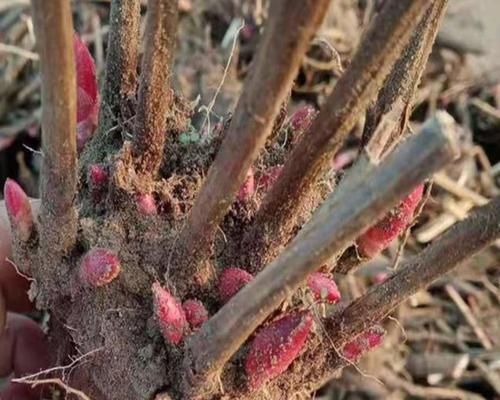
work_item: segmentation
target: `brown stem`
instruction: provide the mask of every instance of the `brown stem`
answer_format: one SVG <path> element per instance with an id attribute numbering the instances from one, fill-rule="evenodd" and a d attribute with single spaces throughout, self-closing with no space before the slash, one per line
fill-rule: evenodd
<path id="1" fill-rule="evenodd" d="M 434 1 L 418 25 L 403 53 L 394 66 L 391 72 L 386 78 L 375 103 L 368 111 L 362 139 L 366 142 L 371 139 L 366 148 L 369 154 L 375 159 L 380 159 L 386 151 L 395 145 L 406 131 L 414 96 L 429 57 L 441 21 L 446 11 L 448 0 Z"/>
<path id="2" fill-rule="evenodd" d="M 471 257 L 500 237 L 500 196 L 485 206 L 478 208 L 465 220 L 456 224 L 439 239 L 402 265 L 398 271 L 385 282 L 372 288 L 368 293 L 354 301 L 343 311 L 323 320 L 325 332 L 319 331 L 321 335 L 311 338 L 307 351 L 296 360 L 289 370 L 268 385 L 266 389 L 270 398 L 287 398 L 287 394 L 294 393 L 299 390 L 310 392 L 316 390 L 333 376 L 338 369 L 346 366 L 346 361 L 338 355 L 337 351 L 347 342 L 374 324 L 382 321 L 392 310 L 419 290 L 424 288 L 462 262 Z M 253 398 L 249 395 L 240 397 L 241 400 Z"/>
<path id="3" fill-rule="evenodd" d="M 365 263 L 371 260 L 371 258 L 360 253 L 357 248 L 356 244 L 353 244 L 343 252 L 341 256 L 329 264 L 334 269 L 336 274 L 347 274 L 355 270 Z M 408 239 L 411 233 L 411 228 L 415 223 L 425 206 L 431 194 L 433 183 L 433 177 L 426 182 L 424 186 L 424 192 L 422 198 L 413 214 L 412 220 L 399 235 L 401 240 L 398 246 L 398 249 L 392 264 L 392 268 L 396 269 L 403 255 L 403 250 Z M 361 157 L 372 159 L 372 156 L 365 151 L 364 150 Z M 456 129 L 456 126 L 450 125 L 450 129 L 452 130 Z"/>
<path id="4" fill-rule="evenodd" d="M 388 0 L 366 35 L 349 68 L 336 85 L 319 115 L 291 153 L 284 167 L 280 178 L 272 188 L 266 197 L 245 240 L 245 253 L 254 255 L 248 262 L 252 264 L 249 268 L 256 272 L 276 256 L 291 237 L 296 225 L 312 210 L 305 205 L 316 189 L 318 181 L 328 167 L 333 156 L 339 149 L 359 118 L 374 99 L 391 69 L 428 6 L 429 2 L 425 0 Z"/>
<path id="5" fill-rule="evenodd" d="M 257 275 L 254 280 L 240 291 L 187 342 L 193 375 L 204 377 L 220 369 L 249 336 L 284 300 L 300 286 L 310 273 L 319 268 L 326 260 L 341 251 L 375 220 L 388 211 L 407 193 L 427 176 L 441 167 L 455 157 L 455 144 L 442 128 L 438 120 L 434 119 L 424 126 L 422 132 L 406 141 L 377 168 L 372 168 L 361 178 L 354 177 L 353 180 L 363 184 L 343 186 L 348 189 L 331 196 L 315 213 L 311 220 L 275 261 Z"/>
<path id="6" fill-rule="evenodd" d="M 302 58 L 313 35 L 324 17 L 329 0 L 277 0 L 270 3 L 270 17 L 251 74 L 247 79 L 226 136 L 188 218 L 187 223 L 180 235 L 173 274 L 179 274 L 190 280 L 194 273 L 202 269 L 201 262 L 208 258 L 211 244 L 218 226 L 230 206 L 248 171 L 271 132 L 274 121 L 282 104 L 291 88 Z M 182 277 L 174 281 L 183 281 Z M 177 287 L 181 292 L 183 287 Z"/>
<path id="7" fill-rule="evenodd" d="M 142 66 L 142 74 L 139 91 L 138 108 L 136 118 L 133 147 L 135 159 L 136 171 L 142 175 L 155 176 L 159 169 L 162 158 L 165 140 L 168 114 L 173 101 L 173 93 L 170 86 L 171 71 L 176 38 L 178 11 L 177 0 L 149 0 L 145 34 L 145 51 Z"/>
<path id="8" fill-rule="evenodd" d="M 76 168 L 76 84 L 73 45 L 73 28 L 70 4 L 67 0 L 32 0 L 34 22 L 40 59 L 42 90 L 42 148 L 41 199 L 41 209 L 40 213 L 41 229 L 40 237 L 42 252 L 54 255 L 61 255 L 67 252 L 75 242 L 77 227 L 77 216 L 74 204 L 77 183 Z M 48 261 L 43 265 L 48 268 Z"/>
<path id="9" fill-rule="evenodd" d="M 104 130 L 108 129 L 122 118 L 122 109 L 127 102 L 135 96 L 137 85 L 137 74 L 140 18 L 140 0 L 112 0 L 110 11 L 110 31 L 108 39 L 108 48 L 102 100 L 100 114 L 100 122 Z"/>
<path id="10" fill-rule="evenodd" d="M 363 331 L 374 323 L 381 320 L 402 301 L 412 295 L 419 289 L 428 285 L 438 277 L 444 274 L 460 262 L 476 253 L 497 238 L 500 234 L 500 196 L 485 206 L 479 208 L 465 220 L 455 225 L 437 241 L 411 260 L 397 273 L 382 284 L 375 287 L 365 295 L 352 303 L 342 314 L 336 322 L 337 327 L 343 326 L 335 335 L 344 341 Z"/>

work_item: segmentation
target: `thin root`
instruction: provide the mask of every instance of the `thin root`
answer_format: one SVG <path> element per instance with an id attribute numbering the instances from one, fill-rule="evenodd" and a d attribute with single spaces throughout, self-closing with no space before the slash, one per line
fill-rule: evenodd
<path id="1" fill-rule="evenodd" d="M 92 400 L 86 394 L 65 384 L 61 379 L 56 378 L 46 379 L 42 379 L 26 380 L 22 379 L 14 379 L 12 382 L 30 384 L 33 388 L 39 385 L 52 384 L 56 385 L 60 387 L 65 390 L 69 394 L 74 394 L 79 398 L 83 400 Z"/>

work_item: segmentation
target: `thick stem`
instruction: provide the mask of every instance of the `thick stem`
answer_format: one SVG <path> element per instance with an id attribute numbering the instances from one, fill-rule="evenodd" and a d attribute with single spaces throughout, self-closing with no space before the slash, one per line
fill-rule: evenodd
<path id="1" fill-rule="evenodd" d="M 386 151 L 395 145 L 406 131 L 414 96 L 428 60 L 441 21 L 446 11 L 448 0 L 434 1 L 421 20 L 403 53 L 394 66 L 391 72 L 386 78 L 375 103 L 368 111 L 363 134 L 363 138 L 365 142 L 371 139 L 367 146 L 367 150 L 373 159 L 380 159 Z"/>
<path id="2" fill-rule="evenodd" d="M 311 210 L 306 205 L 323 173 L 328 167 L 333 156 L 337 152 L 357 121 L 376 96 L 389 72 L 399 57 L 419 21 L 428 8 L 429 2 L 425 0 L 388 0 L 367 33 L 348 70 L 338 82 L 319 115 L 291 153 L 284 167 L 280 178 L 272 188 L 266 197 L 245 240 L 245 253 L 254 255 L 248 261 L 253 272 L 260 269 L 278 254 L 291 237 L 298 221 L 305 217 Z"/>
<path id="3" fill-rule="evenodd" d="M 141 175 L 155 176 L 161 164 L 166 134 L 168 114 L 174 98 L 170 83 L 172 71 L 172 63 L 176 41 L 176 36 L 178 16 L 177 0 L 149 0 L 145 34 L 145 51 L 142 66 L 142 74 L 139 91 L 138 108 L 136 117 L 133 147 L 137 172 Z"/>
<path id="4" fill-rule="evenodd" d="M 98 127 L 97 132 L 87 144 L 80 156 L 80 163 L 81 173 L 85 174 L 90 163 L 101 163 L 110 155 L 110 149 L 122 144 L 121 135 L 123 129 L 117 130 L 116 126 L 125 126 L 126 130 L 130 125 L 135 109 L 137 85 L 137 70 L 139 54 L 140 22 L 140 0 L 112 0 L 110 8 L 110 29 L 108 39 L 108 46 L 105 71 L 105 77 L 102 87 L 102 99 L 100 105 Z"/>
<path id="5" fill-rule="evenodd" d="M 249 336 L 289 294 L 294 292 L 304 281 L 310 273 L 318 269 L 327 260 L 341 251 L 375 220 L 390 210 L 401 198 L 426 177 L 453 159 L 456 153 L 454 141 L 444 133 L 439 121 L 434 119 L 424 126 L 422 132 L 406 141 L 378 167 L 370 169 L 363 178 L 352 177 L 359 185 L 344 185 L 351 190 L 344 190 L 333 195 L 317 210 L 311 220 L 299 233 L 280 256 L 231 299 L 219 312 L 203 325 L 202 329 L 188 340 L 187 344 L 191 358 L 190 368 L 195 375 L 205 376 L 220 369 Z"/>
<path id="6" fill-rule="evenodd" d="M 73 43 L 73 28 L 70 4 L 67 0 L 33 0 L 32 5 L 37 44 L 40 57 L 42 92 L 42 145 L 41 202 L 40 220 L 41 224 L 40 240 L 43 254 L 61 255 L 70 250 L 75 241 L 77 229 L 77 214 L 74 205 L 77 181 L 76 170 L 76 85 Z M 48 268 L 49 262 L 43 264 Z"/>
<path id="7" fill-rule="evenodd" d="M 202 269 L 201 263 L 209 257 L 210 247 L 219 224 L 233 202 L 236 193 L 245 179 L 248 170 L 255 160 L 269 135 L 281 105 L 289 92 L 303 56 L 313 35 L 324 17 L 329 0 L 277 0 L 270 3 L 270 17 L 251 74 L 247 79 L 226 136 L 188 218 L 187 223 L 180 235 L 172 274 L 181 276 L 176 282 L 189 278 Z M 182 286 L 177 289 L 183 291 Z"/>
<path id="8" fill-rule="evenodd" d="M 112 0 L 110 11 L 110 27 L 104 84 L 100 115 L 101 132 L 108 129 L 122 119 L 122 108 L 135 96 L 137 84 L 137 75 L 140 19 L 140 0 Z"/>
<path id="9" fill-rule="evenodd" d="M 423 17 L 399 60 L 395 64 L 391 72 L 386 78 L 375 103 L 368 111 L 363 134 L 363 142 L 367 143 L 362 155 L 376 161 L 380 160 L 388 151 L 396 145 L 407 130 L 413 99 L 431 52 L 440 23 L 445 13 L 448 0 L 434 2 Z M 367 258 L 361 258 L 355 248 L 351 247 L 345 251 L 337 262 L 335 269 L 338 273 L 345 274 L 365 262 Z"/>
<path id="10" fill-rule="evenodd" d="M 471 256 L 489 244 L 500 235 L 500 196 L 485 206 L 478 208 L 465 220 L 455 225 L 437 241 L 411 260 L 396 274 L 382 284 L 375 287 L 366 294 L 352 303 L 342 314 L 336 322 L 337 327 L 342 327 L 335 335 L 341 340 L 345 340 L 359 333 L 383 318 L 402 301 L 412 295 L 419 289 L 428 285 L 438 277 L 446 273 L 458 263 Z"/>
<path id="11" fill-rule="evenodd" d="M 346 360 L 340 357 L 336 350 L 341 349 L 344 344 L 374 324 L 382 321 L 392 310 L 419 290 L 425 288 L 435 280 L 478 252 L 500 237 L 500 196 L 488 204 L 474 210 L 468 218 L 458 223 L 432 244 L 402 265 L 395 274 L 383 283 L 372 288 L 368 293 L 352 302 L 344 311 L 322 321 L 326 330 L 324 340 L 319 337 L 313 338 L 308 350 L 295 361 L 295 365 L 307 365 L 307 368 L 291 368 L 268 386 L 267 390 L 271 398 L 288 398 L 287 394 L 295 393 L 299 390 L 310 392 L 316 390 L 333 376 L 338 369 L 346 366 Z M 247 398 L 242 396 L 242 400 Z"/>

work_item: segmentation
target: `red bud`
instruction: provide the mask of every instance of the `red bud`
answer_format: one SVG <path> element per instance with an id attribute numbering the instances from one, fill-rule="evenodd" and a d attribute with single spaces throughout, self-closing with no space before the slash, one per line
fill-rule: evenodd
<path id="1" fill-rule="evenodd" d="M 89 181 L 91 186 L 94 187 L 100 187 L 104 185 L 108 182 L 108 174 L 104 167 L 102 165 L 98 164 L 93 164 L 89 166 Z"/>
<path id="2" fill-rule="evenodd" d="M 104 191 L 109 179 L 108 173 L 103 165 L 99 164 L 93 164 L 88 166 L 88 181 L 90 189 L 94 202 L 100 202 L 102 198 Z"/>
<path id="3" fill-rule="evenodd" d="M 219 280 L 218 287 L 219 296 L 222 302 L 226 302 L 232 297 L 244 286 L 254 278 L 250 273 L 239 268 L 228 268 L 224 270 Z"/>
<path id="4" fill-rule="evenodd" d="M 77 144 L 80 151 L 87 141 L 92 135 L 97 125 L 98 114 L 99 110 L 99 101 L 98 88 L 94 61 L 87 47 L 78 35 L 75 32 L 73 40 L 76 66 L 77 94 Z"/>
<path id="5" fill-rule="evenodd" d="M 381 221 L 370 228 L 357 239 L 358 250 L 362 256 L 370 258 L 374 256 L 389 246 L 392 241 L 406 229 L 413 219 L 415 210 L 422 198 L 424 187 L 421 183 L 397 206 Z"/>
<path id="6" fill-rule="evenodd" d="M 326 274 L 320 272 L 316 272 L 309 275 L 307 283 L 309 288 L 312 292 L 316 300 L 321 301 L 325 301 L 329 303 L 334 304 L 340 300 L 341 296 L 336 284 L 334 280 L 332 279 Z"/>
<path id="7" fill-rule="evenodd" d="M 187 328 L 187 322 L 185 313 L 181 305 L 175 297 L 171 295 L 169 291 L 164 288 L 158 283 L 152 284 L 154 312 L 162 334 L 166 340 L 172 344 L 176 344 L 180 343 Z"/>
<path id="8" fill-rule="evenodd" d="M 250 345 L 249 351 L 245 360 L 245 370 L 248 378 L 249 386 L 254 390 L 259 388 L 266 382 L 278 376 L 285 371 L 299 354 L 302 349 L 311 330 L 313 321 L 312 314 L 308 311 L 301 311 L 292 314 L 288 314 L 277 320 L 273 321 L 266 326 L 259 330 Z"/>
<path id="9" fill-rule="evenodd" d="M 87 252 L 80 262 L 80 270 L 79 272 L 81 281 L 85 284 L 95 287 L 103 286 L 114 280 L 119 274 L 121 268 L 119 260 L 115 253 L 108 249 L 102 248 L 93 248 Z"/>
<path id="10" fill-rule="evenodd" d="M 189 299 L 184 302 L 182 306 L 185 313 L 186 318 L 189 324 L 193 328 L 197 328 L 201 325 L 208 320 L 208 313 L 205 307 L 201 301 L 194 299 Z"/>
<path id="11" fill-rule="evenodd" d="M 141 194 L 137 196 L 137 207 L 140 212 L 145 215 L 153 215 L 157 214 L 157 209 L 156 202 L 152 194 Z"/>
<path id="12" fill-rule="evenodd" d="M 375 325 L 359 335 L 353 340 L 349 342 L 344 346 L 343 350 L 343 354 L 347 359 L 352 360 L 356 360 L 364 353 L 380 345 L 382 341 L 385 334 L 385 330 L 379 325 Z"/>
<path id="13" fill-rule="evenodd" d="M 389 277 L 390 276 L 388 272 L 380 271 L 382 272 L 378 272 L 373 276 L 372 281 L 372 282 L 376 284 L 380 284 L 386 281 Z"/>
<path id="14" fill-rule="evenodd" d="M 7 178 L 4 188 L 4 198 L 7 211 L 13 231 L 18 238 L 23 241 L 27 241 L 30 237 L 33 230 L 33 217 L 30 203 L 28 197 L 21 187 L 13 180 Z"/>

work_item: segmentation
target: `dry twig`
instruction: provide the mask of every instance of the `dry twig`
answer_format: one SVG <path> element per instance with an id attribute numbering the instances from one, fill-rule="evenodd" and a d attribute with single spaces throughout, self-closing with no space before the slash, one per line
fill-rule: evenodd
<path id="1" fill-rule="evenodd" d="M 429 246 L 422 252 L 405 263 L 398 272 L 383 283 L 375 287 L 364 296 L 354 302 L 344 311 L 336 324 L 343 329 L 337 334 L 345 340 L 358 334 L 369 326 L 385 317 L 390 311 L 404 299 L 415 293 L 420 288 L 425 287 L 437 278 L 450 270 L 460 262 L 470 257 L 486 246 L 492 243 L 500 234 L 500 227 L 498 223 L 500 216 L 500 198 L 496 198 L 487 205 L 477 209 L 465 220 L 458 223 L 447 232 L 437 241 Z"/>
<path id="2" fill-rule="evenodd" d="M 456 222 L 461 219 L 455 215 L 448 212 L 446 212 L 433 219 L 423 226 L 416 230 L 415 235 L 417 241 L 421 243 L 425 243 L 429 242 L 452 226 Z M 465 199 L 466 200 L 461 200 L 455 204 L 455 207 L 461 210 L 462 214 L 464 213 L 468 213 L 469 210 L 473 208 L 474 204 L 469 200 Z"/>
<path id="3" fill-rule="evenodd" d="M 404 143 L 377 168 L 363 168 L 364 175 L 350 177 L 355 184 L 345 184 L 342 190 L 331 196 L 319 209 L 280 256 L 239 292 L 205 324 L 199 332 L 191 337 L 187 343 L 192 359 L 191 368 L 193 373 L 204 377 L 220 369 L 255 329 L 291 293 L 299 287 L 310 273 L 317 269 L 327 260 L 345 249 L 371 222 L 387 212 L 399 199 L 427 176 L 454 158 L 455 152 L 453 141 L 443 134 L 441 127 L 435 119 L 426 124 L 422 132 Z"/>
<path id="4" fill-rule="evenodd" d="M 271 3 L 270 16 L 252 71 L 246 81 L 228 131 L 208 174 L 179 238 L 175 266 L 172 272 L 176 282 L 184 281 L 183 277 L 192 281 L 192 277 L 203 268 L 202 263 L 206 261 L 218 225 L 232 203 L 236 193 L 245 179 L 247 172 L 271 133 L 274 120 L 283 102 L 291 87 L 299 67 L 301 59 L 307 49 L 310 40 L 322 20 L 330 1 L 324 0 L 278 0 Z M 185 290 L 181 287 L 176 287 L 181 292 Z M 177 275 L 182 279 L 175 279 Z"/>
<path id="5" fill-rule="evenodd" d="M 447 7 L 448 0 L 434 1 L 423 17 L 406 47 L 390 73 L 386 78 L 375 103 L 368 111 L 362 139 L 366 142 L 370 139 L 366 148 L 369 154 L 375 159 L 379 159 L 392 147 L 397 144 L 400 138 L 406 131 L 414 96 L 432 49 L 439 26 Z"/>
<path id="6" fill-rule="evenodd" d="M 485 349 L 490 350 L 493 348 L 493 345 L 488 337 L 471 311 L 467 305 L 453 286 L 448 283 L 445 287 L 446 292 L 458 308 L 464 317 L 467 322 L 471 327 Z"/>
<path id="7" fill-rule="evenodd" d="M 361 115 L 375 98 L 391 68 L 400 56 L 401 52 L 428 6 L 428 1 L 393 0 L 387 2 L 367 33 L 347 72 L 339 80 L 319 115 L 291 153 L 283 168 L 280 178 L 266 196 L 245 241 L 246 252 L 256 255 L 250 261 L 252 270 L 258 270 L 275 257 L 290 238 L 299 219 L 312 210 L 304 208 L 306 201 L 316 189 L 316 184 L 330 164 L 330 160 L 340 147 Z"/>
<path id="8" fill-rule="evenodd" d="M 385 367 L 379 373 L 382 380 L 388 385 L 394 388 L 400 388 L 410 395 L 427 399 L 442 399 L 471 400 L 481 400 L 484 398 L 474 393 L 458 389 L 431 387 L 427 387 L 414 384 L 406 380 L 401 378 L 396 374 Z"/>
<path id="9" fill-rule="evenodd" d="M 71 387 L 63 382 L 61 379 L 55 378 L 49 378 L 45 379 L 38 379 L 28 380 L 14 379 L 11 381 L 18 383 L 24 383 L 30 385 L 34 387 L 41 385 L 48 385 L 53 384 L 58 386 L 65 390 L 68 394 L 72 394 L 83 400 L 92 400 L 85 393 L 81 391 Z"/>
<path id="10" fill-rule="evenodd" d="M 137 83 L 137 74 L 139 38 L 140 12 L 140 0 L 112 0 L 110 10 L 110 28 L 109 32 L 105 76 L 100 114 L 100 121 L 99 132 L 107 132 L 114 121 L 119 120 L 122 113 L 122 107 L 135 96 Z"/>
<path id="11" fill-rule="evenodd" d="M 43 159 L 41 179 L 41 207 L 40 218 L 42 231 L 40 237 L 44 263 L 44 267 L 51 268 L 55 265 L 53 255 L 62 255 L 73 245 L 76 237 L 77 216 L 74 204 L 77 186 L 76 169 L 76 88 L 73 47 L 73 28 L 70 3 L 65 0 L 56 0 L 48 2 L 41 0 L 32 0 L 33 15 L 40 61 L 42 80 L 42 147 Z M 45 277 L 50 277 L 51 273 L 46 273 Z"/>
<path id="12" fill-rule="evenodd" d="M 434 176 L 434 180 L 435 184 L 439 186 L 453 194 L 459 197 L 470 201 L 477 206 L 487 204 L 488 199 L 477 193 L 455 182 L 444 173 L 439 173 Z"/>
<path id="13" fill-rule="evenodd" d="M 382 321 L 392 310 L 419 290 L 426 287 L 435 280 L 492 243 L 500 236 L 500 196 L 485 206 L 475 209 L 467 219 L 458 223 L 437 240 L 420 253 L 403 263 L 399 270 L 383 283 L 373 287 L 368 293 L 357 299 L 342 311 L 324 320 L 324 324 L 329 334 L 329 339 L 336 349 L 340 348 L 347 342 L 361 333 L 374 324 Z M 291 393 L 300 389 L 311 392 L 317 389 L 334 375 L 341 368 L 347 365 L 346 360 L 334 352 L 325 356 L 325 344 L 315 342 L 309 346 L 310 350 L 299 357 L 297 363 L 304 363 L 309 367 L 296 372 L 300 379 L 292 379 L 293 367 L 268 386 L 267 390 L 277 399 L 284 393 Z"/>
<path id="14" fill-rule="evenodd" d="M 136 158 L 135 163 L 137 172 L 144 175 L 155 176 L 159 168 L 163 154 L 168 115 L 174 98 L 170 85 L 171 70 L 174 51 L 177 27 L 178 13 L 177 0 L 149 0 L 145 36 L 146 47 L 142 67 L 142 73 L 139 91 L 139 100 L 135 124 L 134 141 L 134 154 Z"/>

